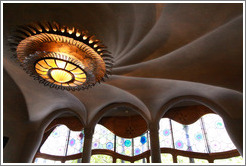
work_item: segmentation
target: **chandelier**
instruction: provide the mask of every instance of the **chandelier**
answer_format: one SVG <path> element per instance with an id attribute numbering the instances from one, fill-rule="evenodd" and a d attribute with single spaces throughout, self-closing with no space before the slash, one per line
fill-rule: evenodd
<path id="1" fill-rule="evenodd" d="M 20 26 L 15 30 L 14 34 L 8 39 L 15 58 L 20 62 L 20 64 L 26 72 L 35 79 L 47 86 L 58 89 L 67 90 L 77 90 L 86 89 L 95 85 L 95 84 L 105 80 L 110 73 L 113 61 L 112 57 L 103 44 L 93 36 L 88 35 L 88 32 L 79 30 L 73 27 L 62 26 L 55 22 L 43 22 L 39 23 L 33 23 L 28 25 Z"/>

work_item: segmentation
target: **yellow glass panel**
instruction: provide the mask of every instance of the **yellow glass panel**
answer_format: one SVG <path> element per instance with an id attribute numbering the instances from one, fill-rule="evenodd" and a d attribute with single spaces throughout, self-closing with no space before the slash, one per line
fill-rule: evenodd
<path id="1" fill-rule="evenodd" d="M 76 66 L 70 63 L 68 63 L 66 67 L 66 70 L 70 71 L 75 69 L 76 67 Z"/>
<path id="2" fill-rule="evenodd" d="M 42 78 L 47 79 L 50 77 L 47 75 L 40 75 Z"/>
<path id="3" fill-rule="evenodd" d="M 56 59 L 56 63 L 58 67 L 64 69 L 66 64 L 66 62 L 65 61 L 57 60 Z"/>
<path id="4" fill-rule="evenodd" d="M 47 64 L 44 60 L 42 60 L 37 63 L 39 64 L 43 67 L 47 69 L 50 69 L 52 67 L 48 65 Z"/>
<path id="5" fill-rule="evenodd" d="M 72 76 L 70 73 L 64 70 L 57 69 L 53 69 L 55 70 L 52 70 L 50 74 L 51 74 L 52 78 L 57 82 L 64 83 L 71 81 L 73 77 Z"/>
<path id="6" fill-rule="evenodd" d="M 55 81 L 49 78 L 47 79 L 46 80 L 52 83 Z"/>
<path id="7" fill-rule="evenodd" d="M 82 79 L 82 78 L 86 78 L 86 74 L 84 73 L 82 74 L 75 74 L 75 77 Z"/>
<path id="8" fill-rule="evenodd" d="M 77 81 L 84 82 L 87 80 L 84 78 L 80 79 L 80 78 L 75 77 L 76 82 Z"/>
<path id="9" fill-rule="evenodd" d="M 77 85 L 82 85 L 84 83 L 80 82 L 79 82 L 75 80 L 74 83 Z"/>
<path id="10" fill-rule="evenodd" d="M 44 61 L 46 61 L 48 65 L 52 66 L 52 68 L 57 68 L 57 66 L 54 60 L 55 59 L 47 59 Z"/>
<path id="11" fill-rule="evenodd" d="M 35 66 L 35 68 L 41 70 L 42 71 L 46 71 L 47 73 L 48 69 L 44 68 L 37 63 Z"/>
<path id="12" fill-rule="evenodd" d="M 66 86 L 64 87 L 70 86 L 66 83 L 63 83 L 62 86 Z"/>
<path id="13" fill-rule="evenodd" d="M 41 71 L 36 69 L 36 72 L 40 75 L 46 75 L 47 73 L 47 71 Z"/>
<path id="14" fill-rule="evenodd" d="M 73 83 L 69 83 L 69 86 L 77 86 L 77 85 Z"/>
<path id="15" fill-rule="evenodd" d="M 75 68 L 77 69 L 70 71 L 75 74 L 78 73 L 85 73 L 79 68 Z"/>
<path id="16" fill-rule="evenodd" d="M 59 85 L 60 85 L 62 84 L 58 82 L 54 82 L 54 84 Z"/>

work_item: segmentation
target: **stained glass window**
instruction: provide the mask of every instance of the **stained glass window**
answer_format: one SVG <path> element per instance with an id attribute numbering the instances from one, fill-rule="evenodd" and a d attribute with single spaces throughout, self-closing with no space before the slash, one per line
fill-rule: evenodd
<path id="1" fill-rule="evenodd" d="M 67 151 L 67 155 L 70 155 L 80 153 L 83 151 L 84 134 L 84 129 L 81 133 L 81 131 L 70 131 L 70 135 L 68 147 Z"/>
<path id="2" fill-rule="evenodd" d="M 204 116 L 191 125 L 184 125 L 167 118 L 162 118 L 160 121 L 160 128 L 159 133 L 160 147 L 174 148 L 179 150 L 206 153 L 210 153 L 221 152 L 236 149 L 226 131 L 224 125 L 222 118 L 215 114 L 209 114 Z M 135 138 L 124 138 L 116 136 L 109 130 L 103 126 L 98 124 L 95 128 L 92 143 L 92 149 L 109 149 L 123 155 L 131 156 L 138 155 L 150 149 L 150 143 L 148 131 L 145 133 Z M 64 156 L 76 154 L 83 152 L 84 135 L 84 131 L 71 131 L 64 125 L 58 125 L 52 132 L 42 146 L 40 150 L 41 153 L 60 156 Z M 107 155 L 94 155 L 90 158 L 92 163 L 112 163 L 112 157 Z M 190 158 L 182 156 L 177 156 L 178 163 L 188 163 L 192 162 L 199 163 L 208 163 L 208 160 Z M 215 160 L 216 163 L 237 162 L 242 164 L 242 157 L 236 157 L 234 158 L 219 160 Z M 161 155 L 162 163 L 172 163 L 173 159 L 171 154 L 163 153 Z M 60 161 L 56 161 L 39 158 L 35 158 L 35 163 L 61 163 Z M 80 158 L 75 160 L 69 160 L 65 163 L 76 163 L 81 162 Z M 116 163 L 130 163 L 128 162 L 117 158 Z M 145 158 L 134 162 L 139 163 L 147 163 Z"/>
<path id="3" fill-rule="evenodd" d="M 41 147 L 40 150 L 41 153 L 53 155 L 58 156 L 65 156 L 80 153 L 83 151 L 84 134 L 84 130 L 80 131 L 72 131 L 64 125 L 59 125 L 54 129 Z M 41 158 L 37 158 L 34 163 L 61 163 L 61 161 L 57 161 L 49 160 Z M 82 159 L 77 159 L 75 160 L 71 160 L 65 162 L 67 163 L 77 163 L 77 161 Z"/>
<path id="4" fill-rule="evenodd" d="M 172 147 L 172 141 L 171 134 L 170 125 L 172 125 L 175 149 L 191 151 L 205 153 L 209 153 L 226 151 L 236 149 L 236 148 L 231 141 L 225 129 L 224 124 L 222 118 L 215 114 L 207 114 L 198 120 L 194 123 L 189 125 L 183 125 L 175 121 L 171 120 L 171 124 L 167 118 L 162 118 L 160 122 L 159 139 L 160 137 L 160 147 Z M 208 142 L 208 146 L 206 143 L 206 137 Z"/>
<path id="5" fill-rule="evenodd" d="M 131 156 L 132 156 L 132 141 L 131 139 L 123 138 L 116 136 L 116 152 L 124 155 Z"/>
<path id="6" fill-rule="evenodd" d="M 65 156 L 66 151 L 66 147 L 68 139 L 69 129 L 64 125 L 58 125 L 60 126 L 56 127 L 44 143 L 41 148 L 40 151 L 42 153 L 54 155 L 61 156 Z"/>
<path id="7" fill-rule="evenodd" d="M 159 128 L 159 135 L 160 147 L 164 147 L 173 148 L 172 138 L 171 134 L 170 121 L 168 118 L 162 118 L 160 121 L 159 126 L 160 130 Z"/>
<path id="8" fill-rule="evenodd" d="M 95 128 L 92 142 L 92 149 L 105 149 L 114 150 L 114 134 L 109 130 L 103 126 L 98 124 L 97 124 Z"/>
<path id="9" fill-rule="evenodd" d="M 173 144 L 175 149 L 186 151 L 190 151 L 204 153 L 213 153 L 226 151 L 236 149 L 225 129 L 224 124 L 222 118 L 215 114 L 207 114 L 202 117 L 194 123 L 189 125 L 184 125 L 177 122 L 173 120 L 167 118 L 163 118 L 160 120 L 159 127 L 160 127 L 159 134 L 160 147 L 166 147 L 173 148 Z M 198 159 L 188 158 L 190 157 L 178 156 L 178 162 L 183 163 L 188 163 L 192 162 L 199 163 L 208 163 L 208 160 Z M 168 160 L 166 156 L 165 158 L 162 153 L 162 162 Z M 219 160 L 216 161 L 219 162 Z"/>
<path id="10" fill-rule="evenodd" d="M 186 140 L 188 147 L 188 151 L 192 151 L 197 152 L 206 153 L 208 152 L 206 148 L 206 144 L 203 133 L 201 126 L 200 120 L 197 120 L 196 122 L 190 125 L 184 126 L 183 126 L 186 133 Z"/>
<path id="11" fill-rule="evenodd" d="M 172 125 L 173 131 L 174 141 L 175 149 L 184 150 L 184 151 L 188 150 L 187 142 L 186 137 L 186 133 L 184 129 L 184 125 L 181 124 L 172 120 L 171 123 L 172 121 Z"/>
<path id="12" fill-rule="evenodd" d="M 116 142 L 116 152 L 120 154 L 129 156 L 138 155 L 144 152 L 149 149 L 149 141 L 147 132 L 143 134 L 142 135 L 132 139 L 119 137 L 120 136 L 115 136 L 112 132 L 103 126 L 98 124 L 97 124 L 95 128 L 93 138 L 92 145 L 92 149 L 107 149 L 115 151 L 114 150 L 114 142 Z M 113 139 L 116 138 L 116 140 Z"/>
<path id="13" fill-rule="evenodd" d="M 147 133 L 142 134 L 141 136 L 134 138 L 134 155 L 138 155 L 148 150 L 149 148 L 148 140 L 148 136 Z"/>
<path id="14" fill-rule="evenodd" d="M 236 148 L 232 142 L 224 126 L 224 124 L 222 118 L 217 115 L 213 114 L 208 114 L 204 116 L 203 115 L 202 119 L 204 123 L 204 126 L 206 133 L 208 141 L 209 148 L 211 152 L 211 153 L 216 152 L 228 151 L 229 150 L 236 149 Z"/>

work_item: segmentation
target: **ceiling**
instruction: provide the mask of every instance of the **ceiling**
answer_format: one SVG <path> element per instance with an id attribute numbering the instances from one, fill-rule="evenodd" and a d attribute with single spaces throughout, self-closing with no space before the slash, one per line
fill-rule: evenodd
<path id="1" fill-rule="evenodd" d="M 176 3 L 166 4 L 135 4 L 131 3 L 117 4 L 96 3 L 86 4 L 46 4 L 4 4 L 3 37 L 3 47 L 4 89 L 8 89 L 4 94 L 5 101 L 18 91 L 23 95 L 23 99 L 14 101 L 19 104 L 20 113 L 27 116 L 19 121 L 39 124 L 52 114 L 64 109 L 70 110 L 80 116 L 85 124 L 89 124 L 102 109 L 113 103 L 128 103 L 137 107 L 144 116 L 150 121 L 156 119 L 163 108 L 174 100 L 182 97 L 187 100 L 179 106 L 199 104 L 215 105 L 223 110 L 217 113 L 234 118 L 242 118 L 243 98 L 243 12 L 242 4 L 205 4 L 201 3 L 195 4 Z M 114 63 L 111 77 L 104 82 L 84 91 L 62 91 L 46 87 L 29 77 L 11 57 L 13 54 L 9 49 L 7 40 L 15 26 L 43 20 L 51 21 L 88 30 L 90 34 L 94 34 L 107 46 L 113 57 Z M 121 109 L 111 109 L 113 115 L 122 115 L 126 112 Z M 8 104 L 5 110 L 11 110 L 16 104 Z"/>

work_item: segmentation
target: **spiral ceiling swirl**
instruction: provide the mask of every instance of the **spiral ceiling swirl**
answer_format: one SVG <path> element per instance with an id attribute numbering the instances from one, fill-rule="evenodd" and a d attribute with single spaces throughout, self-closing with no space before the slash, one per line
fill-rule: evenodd
<path id="1" fill-rule="evenodd" d="M 49 116 L 60 114 L 66 111 L 75 113 L 87 127 L 91 127 L 103 117 L 115 117 L 141 115 L 148 124 L 159 124 L 158 120 L 174 107 L 185 110 L 193 106 L 204 105 L 214 112 L 219 114 L 225 121 L 226 126 L 238 144 L 237 147 L 242 147 L 243 129 L 243 73 L 244 50 L 243 35 L 243 5 L 239 3 L 126 3 L 67 3 L 14 4 L 4 4 L 3 17 L 3 64 L 5 72 L 13 81 L 4 77 L 4 109 L 4 116 L 11 120 L 11 115 L 19 114 L 23 119 L 24 127 L 31 121 L 30 125 L 39 127 L 41 122 L 45 122 Z M 22 106 L 16 110 L 10 102 L 17 91 L 12 85 L 14 81 L 24 97 L 27 106 Z M 190 116 L 197 117 L 201 114 L 185 111 L 181 114 L 176 111 L 174 115 L 186 123 Z M 11 129 L 11 126 L 4 125 L 4 130 Z M 15 58 L 22 66 L 16 65 Z M 66 75 L 64 79 L 60 79 L 60 75 Z M 22 101 L 15 100 L 17 106 Z M 65 89 L 63 91 L 53 89 L 55 88 Z M 41 23 L 31 23 L 39 20 Z"/>

